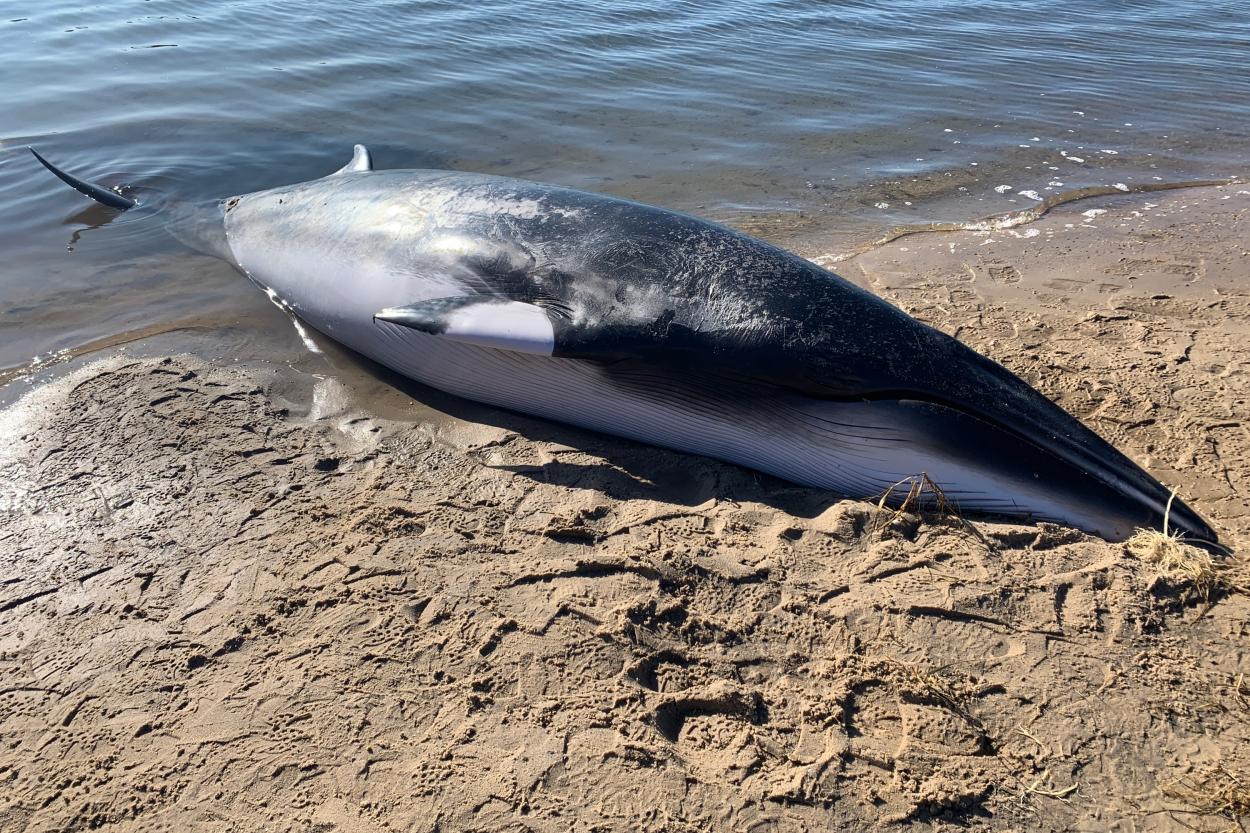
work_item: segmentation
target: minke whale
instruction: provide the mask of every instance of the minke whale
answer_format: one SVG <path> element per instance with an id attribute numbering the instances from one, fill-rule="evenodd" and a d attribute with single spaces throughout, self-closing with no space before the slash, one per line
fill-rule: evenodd
<path id="1" fill-rule="evenodd" d="M 1208 523 L 1145 471 L 1009 370 L 844 279 L 782 249 L 693 216 L 622 199 L 498 176 L 434 170 L 374 170 L 367 149 L 357 144 L 351 163 L 321 179 L 200 203 L 181 202 L 140 188 L 112 190 L 81 181 L 34 154 L 52 173 L 87 196 L 122 211 L 139 206 L 163 216 L 176 238 L 232 264 L 310 327 L 409 378 L 461 397 L 642 442 L 716 458 L 849 497 L 876 499 L 902 482 L 925 475 L 963 512 L 1063 523 L 1117 541 L 1146 526 L 1166 527 L 1198 542 L 1218 542 Z"/>

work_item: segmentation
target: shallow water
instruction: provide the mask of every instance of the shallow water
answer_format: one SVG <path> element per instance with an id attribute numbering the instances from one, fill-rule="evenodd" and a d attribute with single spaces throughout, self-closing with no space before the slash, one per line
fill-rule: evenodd
<path id="1" fill-rule="evenodd" d="M 1023 207 L 1070 188 L 1231 176 L 1245 172 L 1250 151 L 1250 11 L 1244 3 L 1066 1 L 1044 5 L 973 2 L 828 3 L 805 0 L 716 4 L 637 2 L 565 5 L 528 2 L 261 3 L 124 0 L 98 4 L 6 2 L 0 26 L 5 103 L 0 135 L 0 197 L 8 210 L 0 234 L 0 367 L 25 366 L 33 357 L 169 327 L 193 327 L 192 349 L 245 359 L 268 354 L 308 369 L 343 361 L 335 353 L 308 358 L 289 321 L 226 265 L 182 251 L 152 220 L 96 208 L 44 173 L 22 147 L 33 143 L 70 170 L 97 180 L 171 186 L 196 198 L 223 196 L 323 175 L 347 161 L 353 141 L 369 144 L 379 167 L 445 167 L 524 177 L 621 195 L 700 214 L 776 240 L 840 252 L 894 224 L 966 220 Z"/>

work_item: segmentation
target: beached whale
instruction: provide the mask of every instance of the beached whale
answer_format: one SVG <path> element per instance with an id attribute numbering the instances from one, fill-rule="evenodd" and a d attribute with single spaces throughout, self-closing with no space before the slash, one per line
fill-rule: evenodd
<path id="1" fill-rule="evenodd" d="M 373 171 L 368 152 L 359 144 L 349 165 L 321 179 L 196 205 L 120 193 L 76 179 L 36 155 L 59 178 L 98 201 L 123 209 L 142 203 L 164 211 L 174 235 L 231 263 L 313 328 L 410 378 L 463 397 L 619 436 L 738 463 L 797 483 L 871 499 L 924 474 L 962 511 L 1067 523 L 1115 540 L 1163 523 L 1170 492 L 1121 453 L 1005 368 L 829 271 L 771 245 L 692 216 L 612 197 L 496 176 L 431 170 Z M 1196 540 L 1215 542 L 1213 529 L 1177 500 L 1170 505 L 1169 526 Z"/>

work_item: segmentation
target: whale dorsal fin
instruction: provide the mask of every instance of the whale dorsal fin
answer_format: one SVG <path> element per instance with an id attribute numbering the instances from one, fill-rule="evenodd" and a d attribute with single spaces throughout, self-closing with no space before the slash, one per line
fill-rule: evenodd
<path id="1" fill-rule="evenodd" d="M 350 162 L 330 175 L 334 175 L 357 172 L 369 172 L 373 170 L 371 155 L 367 148 L 362 144 L 355 144 L 353 150 L 353 155 Z"/>

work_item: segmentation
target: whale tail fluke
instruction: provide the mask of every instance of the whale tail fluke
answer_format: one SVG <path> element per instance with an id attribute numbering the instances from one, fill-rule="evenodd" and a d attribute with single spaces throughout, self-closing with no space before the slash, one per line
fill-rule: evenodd
<path id="1" fill-rule="evenodd" d="M 137 201 L 121 194 L 116 191 L 84 181 L 56 167 L 31 147 L 30 151 L 41 164 L 54 175 L 67 184 L 84 195 L 104 205 L 124 211 L 135 206 Z"/>
<path id="2" fill-rule="evenodd" d="M 154 188 L 136 187 L 126 189 L 141 194 L 143 208 L 159 211 L 167 231 L 178 241 L 199 252 L 221 258 L 235 264 L 225 231 L 220 201 L 193 202 L 184 200 Z M 82 194 L 106 206 L 125 211 L 141 204 L 139 200 L 114 190 L 82 180 L 58 168 L 31 147 L 30 151 L 40 163 L 58 178 Z"/>

